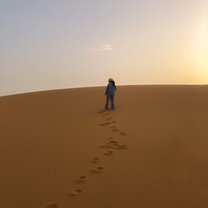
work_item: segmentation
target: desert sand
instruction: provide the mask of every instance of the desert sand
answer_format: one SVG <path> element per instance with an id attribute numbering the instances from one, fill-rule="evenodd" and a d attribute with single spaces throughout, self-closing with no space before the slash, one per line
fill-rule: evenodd
<path id="1" fill-rule="evenodd" d="M 0 207 L 5 208 L 208 208 L 208 86 L 162 86 L 119 86 L 116 95 L 116 111 L 104 111 L 103 108 L 105 100 L 103 87 L 56 90 L 21 94 L 1 97 L 0 102 Z"/>

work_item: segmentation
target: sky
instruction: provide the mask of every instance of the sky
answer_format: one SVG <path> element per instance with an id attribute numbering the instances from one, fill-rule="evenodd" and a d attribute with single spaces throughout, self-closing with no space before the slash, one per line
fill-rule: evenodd
<path id="1" fill-rule="evenodd" d="M 117 85 L 164 84 L 208 84 L 208 0 L 88 0 L 0 0 L 0 96 L 27 92 L 67 88 L 95 86 L 105 86 L 109 77 L 114 78 Z"/>

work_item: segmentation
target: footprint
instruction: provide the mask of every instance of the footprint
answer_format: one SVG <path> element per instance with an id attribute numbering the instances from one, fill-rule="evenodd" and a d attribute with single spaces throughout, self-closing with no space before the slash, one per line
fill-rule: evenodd
<path id="1" fill-rule="evenodd" d="M 127 136 L 129 134 L 122 132 L 120 132 L 120 135 L 123 136 Z"/>
<path id="2" fill-rule="evenodd" d="M 82 190 L 78 189 L 74 189 L 76 190 L 72 190 L 68 195 L 68 196 L 73 197 L 74 197 L 82 193 Z"/>
<path id="3" fill-rule="evenodd" d="M 83 176 L 78 177 L 76 180 L 77 183 L 82 184 L 86 182 L 87 180 L 87 176 L 83 175 Z"/>
<path id="4" fill-rule="evenodd" d="M 113 148 L 113 147 L 110 143 L 106 143 L 106 144 L 99 146 L 99 148 Z"/>
<path id="5" fill-rule="evenodd" d="M 106 126 L 110 124 L 111 123 L 106 122 L 104 123 L 99 124 L 99 126 Z"/>
<path id="6" fill-rule="evenodd" d="M 108 121 L 109 121 L 113 118 L 111 117 L 109 117 L 105 120 Z"/>
<path id="7" fill-rule="evenodd" d="M 118 141 L 113 140 L 109 141 L 109 143 L 115 145 L 119 144 L 119 141 Z"/>
<path id="8" fill-rule="evenodd" d="M 110 141 L 105 144 L 99 147 L 102 148 L 112 149 L 119 150 L 127 150 L 128 148 L 128 146 L 124 144 L 120 144 L 120 142 L 118 141 L 112 140 Z"/>
<path id="9" fill-rule="evenodd" d="M 102 153 L 107 156 L 112 156 L 113 155 L 113 151 L 109 151 Z"/>
<path id="10" fill-rule="evenodd" d="M 120 150 L 127 150 L 128 148 L 128 146 L 126 145 L 118 145 L 117 149 Z"/>
<path id="11" fill-rule="evenodd" d="M 110 137 L 106 138 L 106 140 L 112 140 L 113 138 L 114 137 Z"/>
<path id="12" fill-rule="evenodd" d="M 92 173 L 102 173 L 104 168 L 100 166 L 98 167 L 96 167 L 91 170 Z"/>
<path id="13" fill-rule="evenodd" d="M 100 162 L 100 158 L 98 157 L 96 157 L 91 160 L 92 163 L 96 163 Z"/>
<path id="14" fill-rule="evenodd" d="M 98 148 L 102 148 L 113 149 L 117 149 L 117 147 L 119 144 L 119 142 L 117 141 L 112 140 L 103 145 Z"/>
<path id="15" fill-rule="evenodd" d="M 114 128 L 110 131 L 116 132 L 120 131 L 116 128 Z"/>

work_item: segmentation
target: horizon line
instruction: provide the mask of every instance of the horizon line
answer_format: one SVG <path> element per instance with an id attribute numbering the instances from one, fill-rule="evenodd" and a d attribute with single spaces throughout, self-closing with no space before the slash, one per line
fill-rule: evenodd
<path id="1" fill-rule="evenodd" d="M 65 88 L 59 88 L 49 89 L 33 91 L 21 92 L 13 94 L 10 94 L 0 95 L 0 98 L 4 97 L 20 95 L 25 94 L 37 93 L 53 91 L 67 90 L 74 89 L 78 89 L 93 88 L 106 87 L 106 85 L 98 85 L 94 86 L 86 86 L 82 87 L 80 86 Z M 192 84 L 130 84 L 126 85 L 120 84 L 122 85 L 115 85 L 119 87 L 138 86 L 208 86 L 208 84 L 201 84 L 196 83 Z"/>

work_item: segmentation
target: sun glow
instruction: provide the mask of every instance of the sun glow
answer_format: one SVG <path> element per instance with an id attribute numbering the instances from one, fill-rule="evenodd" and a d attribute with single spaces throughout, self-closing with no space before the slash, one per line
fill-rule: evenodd
<path id="1" fill-rule="evenodd" d="M 196 67 L 200 77 L 201 81 L 205 83 L 203 84 L 208 84 L 208 14 L 205 14 L 202 18 L 198 27 L 195 42 L 195 62 L 194 60 L 195 67 Z"/>

